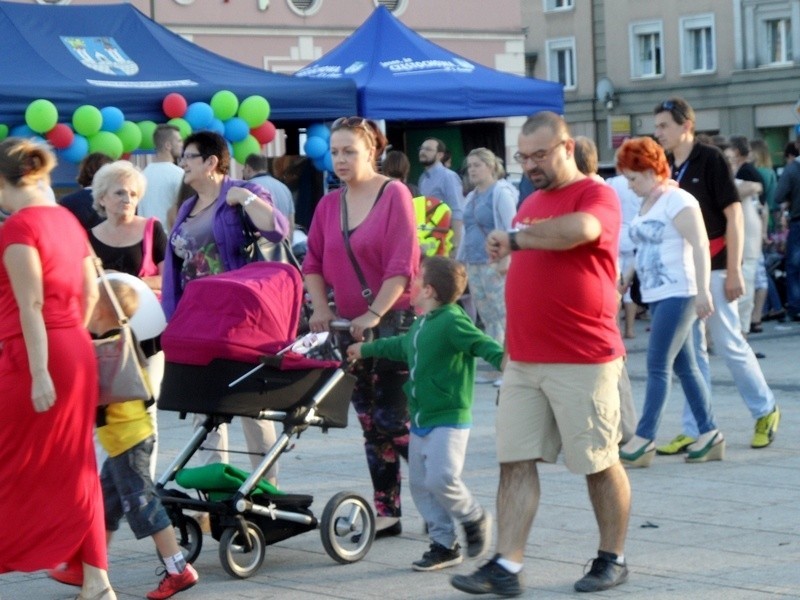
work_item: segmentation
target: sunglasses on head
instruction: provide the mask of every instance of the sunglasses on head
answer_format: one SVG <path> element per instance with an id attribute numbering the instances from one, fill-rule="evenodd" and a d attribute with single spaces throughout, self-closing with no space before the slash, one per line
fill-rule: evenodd
<path id="1" fill-rule="evenodd" d="M 331 127 L 331 131 L 335 131 L 339 129 L 349 129 L 362 128 L 371 134 L 372 132 L 366 119 L 362 117 L 354 116 L 352 117 L 342 117 L 335 120 Z"/>
<path id="2" fill-rule="evenodd" d="M 684 108 L 671 100 L 668 100 L 661 103 L 659 106 L 658 112 L 670 112 L 675 120 L 681 123 L 689 120 Z"/>

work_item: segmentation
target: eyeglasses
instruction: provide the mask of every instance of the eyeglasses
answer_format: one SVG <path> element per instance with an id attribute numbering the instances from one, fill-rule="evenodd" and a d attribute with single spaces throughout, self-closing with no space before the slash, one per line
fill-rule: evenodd
<path id="1" fill-rule="evenodd" d="M 352 117 L 342 117 L 335 120 L 331 127 L 331 132 L 341 129 L 352 129 L 361 128 L 373 136 L 373 132 L 365 118 L 354 116 Z"/>
<path id="2" fill-rule="evenodd" d="M 516 152 L 513 156 L 513 159 L 520 164 L 524 165 L 529 160 L 539 164 L 543 163 L 556 148 L 566 143 L 567 140 L 562 140 L 546 150 L 541 150 L 531 154 L 524 154 L 520 152 Z"/>
<path id="3" fill-rule="evenodd" d="M 188 160 L 204 156 L 200 153 L 185 153 L 183 154 L 182 154 L 179 160 Z"/>

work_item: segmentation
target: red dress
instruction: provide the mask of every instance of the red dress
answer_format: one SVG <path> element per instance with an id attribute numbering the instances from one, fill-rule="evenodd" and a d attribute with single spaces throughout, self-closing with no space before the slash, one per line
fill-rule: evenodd
<path id="1" fill-rule="evenodd" d="M 56 402 L 50 410 L 36 414 L 31 399 L 31 378 L 18 310 L 4 263 L 0 265 L 0 572 L 40 570 L 76 558 L 98 568 L 107 569 L 102 493 L 100 488 L 93 443 L 93 429 L 98 390 L 96 364 L 89 334 L 83 326 L 83 261 L 88 253 L 86 234 L 74 217 L 65 208 L 54 206 L 37 206 L 22 209 L 10 217 L 0 229 L 0 257 L 11 243 L 35 247 L 41 259 L 44 297 L 43 313 L 48 338 L 48 369 L 56 389 Z"/>

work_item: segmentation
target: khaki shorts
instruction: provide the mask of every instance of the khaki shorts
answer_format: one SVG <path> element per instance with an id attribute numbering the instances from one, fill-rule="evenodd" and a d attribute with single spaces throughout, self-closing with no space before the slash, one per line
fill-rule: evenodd
<path id="1" fill-rule="evenodd" d="M 572 473 L 588 475 L 605 470 L 618 462 L 618 445 L 621 439 L 620 404 L 618 385 L 623 359 L 619 358 L 607 363 L 597 364 L 535 364 L 509 361 L 504 371 L 496 418 L 497 454 L 500 463 L 535 460 L 554 463 L 562 446 L 566 465 Z"/>

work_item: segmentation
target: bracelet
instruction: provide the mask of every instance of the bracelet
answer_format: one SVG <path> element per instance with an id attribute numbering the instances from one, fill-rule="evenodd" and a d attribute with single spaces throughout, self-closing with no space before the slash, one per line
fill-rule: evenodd
<path id="1" fill-rule="evenodd" d="M 257 199 L 257 195 L 250 193 L 242 203 L 242 207 L 246 207 L 250 204 Z"/>
<path id="2" fill-rule="evenodd" d="M 368 312 L 369 312 L 376 316 L 380 319 L 382 318 L 382 315 L 375 311 L 370 307 L 368 307 Z"/>

